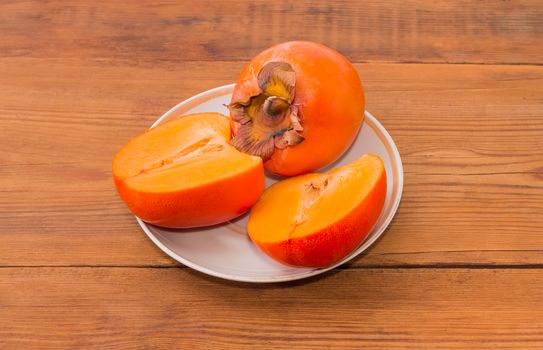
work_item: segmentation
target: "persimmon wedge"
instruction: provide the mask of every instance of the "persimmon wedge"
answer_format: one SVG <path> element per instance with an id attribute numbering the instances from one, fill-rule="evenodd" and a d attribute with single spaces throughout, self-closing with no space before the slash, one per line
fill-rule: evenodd
<path id="1" fill-rule="evenodd" d="M 216 224 L 235 218 L 249 209 L 258 199 L 264 189 L 264 172 L 261 158 L 242 153 L 229 144 L 231 132 L 228 118 L 217 113 L 202 113 L 180 117 L 162 124 L 139 135 L 126 144 L 115 156 L 113 162 L 113 175 L 118 192 L 132 213 L 147 222 L 161 226 L 175 228 L 189 228 Z"/>
<path id="2" fill-rule="evenodd" d="M 374 155 L 365 155 L 358 160 L 324 174 L 308 174 L 291 178 L 277 183 L 267 189 L 252 210 L 247 227 L 251 239 L 267 254 L 278 261 L 289 265 L 311 267 L 324 267 L 334 264 L 352 252 L 365 238 L 376 222 L 384 205 L 386 194 L 386 173 L 382 160 Z"/>

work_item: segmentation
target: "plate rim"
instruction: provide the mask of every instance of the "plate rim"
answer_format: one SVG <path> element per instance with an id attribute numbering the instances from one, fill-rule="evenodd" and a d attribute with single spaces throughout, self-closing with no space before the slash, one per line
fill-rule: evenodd
<path id="1" fill-rule="evenodd" d="M 395 216 L 401 200 L 403 192 L 404 175 L 403 166 L 399 152 L 394 141 L 388 132 L 380 122 L 369 112 L 365 109 L 365 121 L 370 121 L 373 125 L 381 134 L 391 148 L 397 168 L 398 178 L 398 193 L 392 205 L 390 214 L 384 222 L 379 230 L 366 240 L 355 250 L 339 262 L 324 268 L 318 268 L 296 274 L 285 276 L 278 276 L 274 278 L 255 278 L 239 276 L 215 271 L 199 265 L 177 254 L 170 249 L 155 236 L 146 223 L 136 216 L 136 220 L 149 239 L 165 253 L 178 262 L 199 272 L 219 278 L 240 282 L 255 283 L 274 283 L 292 281 L 310 277 L 327 272 L 349 261 L 357 256 L 367 249 L 381 236 L 388 227 L 390 223 Z M 150 128 L 153 128 L 176 113 L 181 108 L 185 108 L 190 109 L 198 105 L 197 101 L 210 95 L 221 96 L 231 93 L 236 84 L 232 83 L 210 89 L 197 94 L 179 103 L 167 111 L 152 124 Z"/>

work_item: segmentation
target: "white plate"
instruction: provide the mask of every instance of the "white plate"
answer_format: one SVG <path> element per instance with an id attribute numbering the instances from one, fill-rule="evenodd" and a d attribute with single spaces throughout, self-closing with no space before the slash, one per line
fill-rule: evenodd
<path id="1" fill-rule="evenodd" d="M 251 242 L 245 230 L 248 214 L 233 221 L 211 227 L 191 229 L 167 229 L 148 224 L 137 218 L 138 223 L 151 240 L 169 256 L 187 266 L 206 274 L 226 279 L 247 282 L 276 282 L 296 280 L 316 275 L 334 268 L 350 260 L 368 248 L 384 231 L 392 219 L 399 205 L 403 187 L 403 169 L 399 153 L 392 139 L 385 129 L 370 113 L 366 111 L 364 123 L 356 140 L 352 146 L 340 160 L 323 170 L 343 165 L 357 159 L 365 153 L 375 153 L 383 159 L 387 174 L 387 195 L 384 208 L 378 221 L 364 242 L 351 254 L 335 265 L 325 268 L 299 268 L 286 266 L 276 262 L 262 252 Z M 219 112 L 227 115 L 229 110 L 223 105 L 229 103 L 234 84 L 229 84 L 199 94 L 182 102 L 160 117 L 152 126 L 153 127 L 171 118 L 198 112 Z M 266 187 L 277 181 L 270 177 L 266 177 Z"/>

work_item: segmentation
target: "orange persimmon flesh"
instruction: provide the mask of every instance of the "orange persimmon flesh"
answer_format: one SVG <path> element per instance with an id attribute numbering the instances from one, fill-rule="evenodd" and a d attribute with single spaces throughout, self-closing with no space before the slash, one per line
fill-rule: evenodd
<path id="1" fill-rule="evenodd" d="M 133 213 L 144 221 L 161 226 L 177 228 L 195 227 L 216 224 L 235 218 L 250 208 L 258 199 L 264 188 L 264 172 L 261 158 L 239 152 L 230 144 L 230 126 L 228 118 L 217 113 L 202 113 L 180 117 L 167 122 L 145 132 L 133 139 L 118 152 L 113 161 L 113 173 L 116 186 L 121 197 Z"/>
<path id="2" fill-rule="evenodd" d="M 377 220 L 383 207 L 386 195 L 386 174 L 382 160 L 374 155 L 366 155 L 358 160 L 324 174 L 308 174 L 291 178 L 277 183 L 266 190 L 251 212 L 247 228 L 251 239 L 265 252 L 273 258 L 285 264 L 310 267 L 324 267 L 339 261 L 355 249 L 365 238 Z"/>

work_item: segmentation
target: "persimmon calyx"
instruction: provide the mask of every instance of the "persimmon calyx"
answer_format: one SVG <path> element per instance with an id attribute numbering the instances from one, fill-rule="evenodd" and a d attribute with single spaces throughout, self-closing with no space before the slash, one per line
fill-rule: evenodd
<path id="1" fill-rule="evenodd" d="M 257 79 L 260 93 L 241 101 L 234 101 L 228 106 L 233 120 L 239 124 L 239 128 L 230 143 L 239 150 L 249 154 L 259 156 L 264 160 L 269 159 L 276 148 L 281 149 L 299 144 L 305 139 L 300 133 L 303 129 L 297 106 L 293 104 L 295 92 L 296 75 L 290 64 L 283 62 L 269 62 L 262 67 L 258 74 Z"/>

